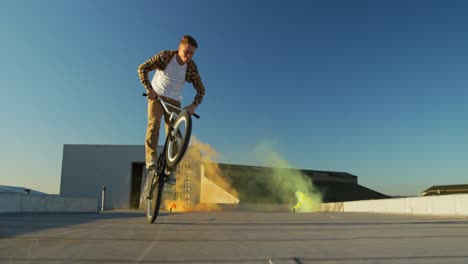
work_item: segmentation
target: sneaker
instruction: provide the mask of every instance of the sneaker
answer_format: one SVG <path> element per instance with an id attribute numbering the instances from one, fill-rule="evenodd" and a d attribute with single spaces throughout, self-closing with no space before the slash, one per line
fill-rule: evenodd
<path id="1" fill-rule="evenodd" d="M 166 183 L 170 185 L 175 185 L 176 183 L 176 178 L 174 173 L 172 172 L 171 172 L 166 179 Z"/>
<path id="2" fill-rule="evenodd" d="M 147 170 L 156 170 L 157 164 L 158 163 L 154 160 L 150 160 L 152 161 L 146 163 L 146 166 Z"/>

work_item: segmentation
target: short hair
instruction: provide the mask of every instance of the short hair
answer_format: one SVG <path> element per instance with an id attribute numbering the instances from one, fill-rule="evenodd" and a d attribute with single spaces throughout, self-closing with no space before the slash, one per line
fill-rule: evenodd
<path id="1" fill-rule="evenodd" d="M 189 35 L 185 35 L 185 37 L 184 35 L 180 43 L 180 44 L 184 44 L 187 43 L 191 45 L 196 48 L 198 48 L 198 45 L 195 39 Z"/>

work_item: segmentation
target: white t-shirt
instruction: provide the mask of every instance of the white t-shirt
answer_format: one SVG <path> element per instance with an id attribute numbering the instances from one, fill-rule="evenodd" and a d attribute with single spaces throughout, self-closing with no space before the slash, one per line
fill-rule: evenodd
<path id="1" fill-rule="evenodd" d="M 163 71 L 157 70 L 153 78 L 151 83 L 154 90 L 157 94 L 168 97 L 174 99 L 178 101 L 182 101 L 181 91 L 185 82 L 186 71 L 187 69 L 187 64 L 179 65 L 176 59 L 177 55 L 175 55 L 170 62 Z"/>

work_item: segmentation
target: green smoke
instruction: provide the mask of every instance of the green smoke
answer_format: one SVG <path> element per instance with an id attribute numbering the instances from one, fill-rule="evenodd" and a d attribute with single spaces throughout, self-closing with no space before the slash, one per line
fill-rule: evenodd
<path id="1" fill-rule="evenodd" d="M 272 143 L 263 142 L 256 147 L 255 151 L 260 163 L 264 166 L 271 167 L 271 175 L 268 175 L 262 182 L 272 195 L 271 202 L 280 203 L 286 203 L 291 205 L 291 210 L 294 206 L 295 212 L 313 212 L 319 210 L 322 199 L 321 193 L 313 186 L 313 182 L 309 176 L 302 174 L 300 170 L 293 169 L 290 164 L 275 151 Z"/>

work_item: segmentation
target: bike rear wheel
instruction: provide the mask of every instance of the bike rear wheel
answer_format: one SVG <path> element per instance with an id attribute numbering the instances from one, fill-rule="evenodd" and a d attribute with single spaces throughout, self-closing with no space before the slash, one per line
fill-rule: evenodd
<path id="1" fill-rule="evenodd" d="M 163 192 L 163 191 L 165 180 L 163 175 L 159 175 L 153 174 L 150 187 L 148 190 L 147 201 L 147 208 L 146 213 L 147 219 L 149 223 L 154 223 L 159 213 Z"/>
<path id="2" fill-rule="evenodd" d="M 165 147 L 166 155 L 166 165 L 170 170 L 174 170 L 185 154 L 189 144 L 191 133 L 192 125 L 192 121 L 190 116 L 187 112 L 183 111 L 177 117 L 174 122 L 173 126 L 172 135 L 169 135 L 169 139 Z"/>

